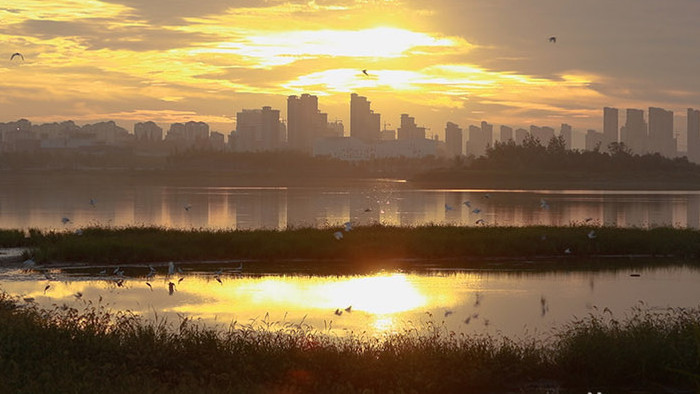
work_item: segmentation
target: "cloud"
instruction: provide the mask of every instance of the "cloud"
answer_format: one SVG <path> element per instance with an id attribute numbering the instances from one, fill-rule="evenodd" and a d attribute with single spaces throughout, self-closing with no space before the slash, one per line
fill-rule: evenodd
<path id="1" fill-rule="evenodd" d="M 166 28 L 129 24 L 123 25 L 113 19 L 92 18 L 72 21 L 38 20 L 32 19 L 4 27 L 0 31 L 5 34 L 19 35 L 38 38 L 44 40 L 50 40 L 56 38 L 70 38 L 85 46 L 86 50 L 104 49 L 137 51 L 162 50 L 189 46 L 211 39 L 205 34 L 179 31 Z"/>

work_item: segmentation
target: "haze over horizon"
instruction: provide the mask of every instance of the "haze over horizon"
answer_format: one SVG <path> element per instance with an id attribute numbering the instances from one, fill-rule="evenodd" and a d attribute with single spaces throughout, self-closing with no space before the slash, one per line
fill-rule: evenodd
<path id="1" fill-rule="evenodd" d="M 397 128 L 400 113 L 408 113 L 441 138 L 447 120 L 464 127 L 482 121 L 519 127 L 532 124 L 553 126 L 566 122 L 579 129 L 601 129 L 602 107 L 634 108 L 663 107 L 683 117 L 686 107 L 700 107 L 700 52 L 699 2 L 694 0 L 658 1 L 647 0 L 587 1 L 438 0 L 434 2 L 381 0 L 325 0 L 306 2 L 266 0 L 178 2 L 157 0 L 56 1 L 18 0 L 0 10 L 0 40 L 5 58 L 0 58 L 0 118 L 6 121 L 26 118 L 38 123 L 72 119 L 80 123 L 114 120 L 122 126 L 149 120 L 164 124 L 192 120 L 208 122 L 214 130 L 227 132 L 235 128 L 235 113 L 269 104 L 286 114 L 286 96 L 304 93 L 319 95 L 319 109 L 349 127 L 349 98 L 352 91 L 367 97 L 384 121 Z M 22 53 L 25 59 L 9 58 L 16 52 Z M 675 130 L 684 129 L 684 124 L 676 123 Z"/>

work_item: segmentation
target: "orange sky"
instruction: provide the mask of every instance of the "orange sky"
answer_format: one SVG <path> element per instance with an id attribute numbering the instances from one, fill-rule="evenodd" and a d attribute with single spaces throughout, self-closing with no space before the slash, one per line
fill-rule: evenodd
<path id="1" fill-rule="evenodd" d="M 145 0 L 13 0 L 9 6 L 0 7 L 0 40 L 5 60 L 0 60 L 0 122 L 26 118 L 36 123 L 71 119 L 80 124 L 110 119 L 129 129 L 134 122 L 152 120 L 164 127 L 175 121 L 198 120 L 209 122 L 213 129 L 226 133 L 234 129 L 236 111 L 270 105 L 286 114 L 286 96 L 305 92 L 319 95 L 319 109 L 349 126 L 349 99 L 351 91 L 366 96 L 391 129 L 398 126 L 400 113 L 408 113 L 441 138 L 447 120 L 466 128 L 483 120 L 522 128 L 534 124 L 558 128 L 563 121 L 578 129 L 601 128 L 602 106 L 645 108 L 658 105 L 682 115 L 687 107 L 700 107 L 699 52 L 700 2 L 694 0 L 654 1 L 646 0 L 590 1 L 548 0 L 495 0 L 487 2 L 472 0 L 401 1 L 389 0 L 330 0 L 303 2 L 268 0 L 225 1 Z M 684 130 L 686 121 L 678 119 L 675 130 Z M 21 52 L 26 60 L 9 58 L 15 52 Z M 549 43 L 549 36 L 557 36 L 557 43 Z"/>

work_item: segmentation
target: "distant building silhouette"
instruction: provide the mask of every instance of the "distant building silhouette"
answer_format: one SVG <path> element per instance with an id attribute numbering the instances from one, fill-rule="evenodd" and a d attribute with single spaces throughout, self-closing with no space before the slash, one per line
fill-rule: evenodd
<path id="1" fill-rule="evenodd" d="M 327 114 L 321 113 L 318 109 L 318 97 L 304 93 L 300 97 L 293 95 L 288 97 L 287 103 L 288 109 L 287 114 L 288 120 L 287 130 L 288 140 L 288 145 L 290 149 L 312 154 L 314 141 L 329 134 L 328 129 Z"/>
<path id="2" fill-rule="evenodd" d="M 397 130 L 398 136 L 398 140 L 422 140 L 426 138 L 425 127 L 418 127 L 415 122 L 415 118 L 411 117 L 407 114 L 401 114 L 400 122 L 401 126 Z"/>
<path id="3" fill-rule="evenodd" d="M 155 123 L 151 121 L 145 122 L 139 122 L 134 125 L 134 134 L 137 141 L 144 142 L 161 142 L 163 139 L 163 129 Z"/>
<path id="4" fill-rule="evenodd" d="M 505 125 L 501 125 L 500 128 L 499 142 L 506 142 L 510 140 L 513 140 L 513 129 L 510 127 Z"/>
<path id="5" fill-rule="evenodd" d="M 541 145 L 546 146 L 549 142 L 554 136 L 554 129 L 546 126 L 542 127 L 534 126 L 536 125 L 530 125 L 530 133 L 533 137 L 537 139 Z"/>
<path id="6" fill-rule="evenodd" d="M 602 146 L 603 142 L 603 134 L 598 132 L 593 129 L 588 129 L 585 138 L 585 150 L 592 151 L 597 149 L 603 153 L 606 149 Z"/>
<path id="7" fill-rule="evenodd" d="M 469 138 L 466 144 L 466 154 L 475 156 L 476 157 L 483 156 L 486 152 L 487 147 L 492 145 L 493 137 L 493 126 L 482 120 L 481 126 L 469 126 Z"/>
<path id="8" fill-rule="evenodd" d="M 281 148 L 283 141 L 283 130 L 281 126 L 279 110 L 273 110 L 270 106 L 266 106 L 261 109 L 245 109 L 237 113 L 237 124 L 236 131 L 232 145 L 234 150 L 239 151 L 264 151 L 277 150 Z"/>
<path id="9" fill-rule="evenodd" d="M 366 97 L 360 96 L 352 92 L 350 104 L 350 136 L 354 137 L 368 143 L 376 142 L 381 140 L 380 127 L 381 129 L 380 114 L 376 113 L 370 109 L 370 103 Z"/>
<path id="10" fill-rule="evenodd" d="M 654 107 L 649 107 L 649 114 L 648 137 L 649 147 L 666 157 L 673 157 L 677 156 L 677 147 L 673 132 L 673 112 Z"/>
<path id="11" fill-rule="evenodd" d="M 644 114 L 643 110 L 635 109 L 626 109 L 626 121 L 620 132 L 620 141 L 624 143 L 634 154 L 644 154 L 647 150 L 647 125 L 644 119 Z"/>
<path id="12" fill-rule="evenodd" d="M 604 107 L 603 112 L 603 151 L 607 151 L 607 147 L 614 142 L 619 142 L 619 113 L 618 108 Z"/>
<path id="13" fill-rule="evenodd" d="M 460 156 L 463 154 L 463 130 L 456 124 L 451 122 L 447 122 L 445 130 L 445 140 L 446 150 L 449 157 Z"/>
<path id="14" fill-rule="evenodd" d="M 700 111 L 692 108 L 687 108 L 687 154 L 689 160 L 696 163 L 700 163 Z"/>
<path id="15" fill-rule="evenodd" d="M 518 145 L 522 145 L 526 139 L 528 135 L 529 134 L 527 130 L 522 128 L 519 128 L 515 130 L 515 143 Z"/>
<path id="16" fill-rule="evenodd" d="M 571 126 L 565 123 L 562 123 L 561 126 L 559 134 L 563 139 L 565 143 L 565 149 L 569 150 L 572 149 L 572 143 L 573 139 L 572 128 Z"/>

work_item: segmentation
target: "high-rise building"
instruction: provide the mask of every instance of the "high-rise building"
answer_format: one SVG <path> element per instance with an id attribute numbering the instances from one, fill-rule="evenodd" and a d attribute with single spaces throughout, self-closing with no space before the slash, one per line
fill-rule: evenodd
<path id="1" fill-rule="evenodd" d="M 561 126 L 559 135 L 562 137 L 565 143 L 565 149 L 570 150 L 572 149 L 572 138 L 573 140 L 572 127 L 566 123 L 562 123 Z"/>
<path id="2" fill-rule="evenodd" d="M 140 141 L 151 142 L 158 142 L 162 141 L 163 137 L 163 129 L 155 123 L 151 121 L 145 122 L 139 122 L 134 125 L 134 133 L 136 140 Z"/>
<path id="3" fill-rule="evenodd" d="M 352 92 L 350 106 L 350 136 L 369 143 L 377 142 L 381 139 L 380 124 L 380 114 L 375 113 L 370 108 L 370 103 L 366 97 L 360 96 Z"/>
<path id="4" fill-rule="evenodd" d="M 522 145 L 526 139 L 528 135 L 529 134 L 527 130 L 522 128 L 519 128 L 515 130 L 515 143 L 518 145 Z"/>
<path id="5" fill-rule="evenodd" d="M 603 117 L 603 145 L 602 150 L 607 151 L 609 144 L 614 142 L 618 142 L 619 121 L 619 112 L 617 108 L 605 107 Z"/>
<path id="6" fill-rule="evenodd" d="M 687 112 L 687 156 L 689 160 L 696 163 L 700 163 L 700 111 L 688 107 Z"/>
<path id="7" fill-rule="evenodd" d="M 597 130 L 589 129 L 585 136 L 585 149 L 589 151 L 598 150 L 602 151 L 605 149 L 602 147 L 603 139 L 603 134 L 596 131 Z"/>
<path id="8" fill-rule="evenodd" d="M 499 138 L 500 142 L 504 143 L 510 140 L 513 140 L 513 130 L 510 126 L 501 125 L 500 128 L 500 133 Z"/>
<path id="9" fill-rule="evenodd" d="M 534 126 L 536 125 L 530 125 L 530 134 L 539 141 L 540 145 L 547 146 L 549 142 L 554 136 L 554 129 L 546 126 L 542 127 Z"/>
<path id="10" fill-rule="evenodd" d="M 293 95 L 288 97 L 287 127 L 288 143 L 290 149 L 310 153 L 312 152 L 314 140 L 325 135 L 328 131 L 327 118 L 327 114 L 321 113 L 318 109 L 318 97 L 304 93 L 300 97 Z"/>
<path id="11" fill-rule="evenodd" d="M 469 138 L 466 144 L 466 154 L 478 157 L 483 155 L 486 153 L 486 149 L 492 144 L 493 132 L 493 126 L 483 121 L 481 123 L 481 127 L 473 125 L 469 127 Z"/>
<path id="12" fill-rule="evenodd" d="M 673 133 L 673 112 L 662 109 L 663 108 L 649 107 L 649 114 L 648 137 L 649 147 L 655 151 L 666 157 L 675 157 L 677 154 L 677 148 Z"/>
<path id="13" fill-rule="evenodd" d="M 266 106 L 261 109 L 256 109 L 252 110 L 246 109 L 237 113 L 237 123 L 235 141 L 235 149 L 239 151 L 257 151 L 276 150 L 280 148 L 283 141 L 283 137 L 281 131 L 279 115 L 280 110 L 273 110 L 270 106 Z"/>
<path id="14" fill-rule="evenodd" d="M 415 122 L 415 118 L 411 117 L 407 114 L 401 114 L 401 126 L 397 130 L 399 140 L 420 140 L 425 139 L 425 127 L 418 127 Z"/>
<path id="15" fill-rule="evenodd" d="M 456 124 L 451 122 L 447 122 L 445 130 L 445 139 L 446 149 L 449 157 L 457 156 L 461 156 L 463 153 L 462 147 L 463 145 L 463 130 Z"/>
<path id="16" fill-rule="evenodd" d="M 624 125 L 620 132 L 620 142 L 624 143 L 634 154 L 644 154 L 647 150 L 647 126 L 644 120 L 644 114 L 643 110 L 635 109 L 626 109 L 626 120 Z"/>

